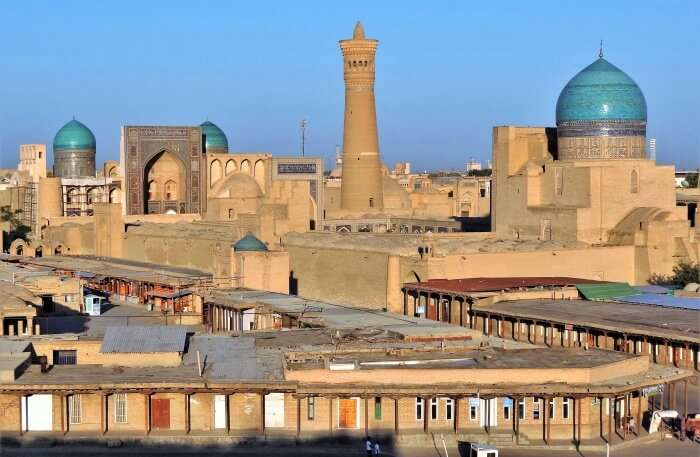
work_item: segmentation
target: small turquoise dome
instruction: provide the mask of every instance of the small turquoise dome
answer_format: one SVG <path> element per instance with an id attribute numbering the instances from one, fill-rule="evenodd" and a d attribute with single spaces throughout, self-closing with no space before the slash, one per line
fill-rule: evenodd
<path id="1" fill-rule="evenodd" d="M 96 149 L 96 141 L 95 137 L 89 128 L 77 120 L 73 119 L 62 127 L 56 134 L 53 143 L 53 147 L 54 151 L 59 150 L 92 150 Z"/>
<path id="2" fill-rule="evenodd" d="M 589 121 L 623 120 L 646 121 L 647 117 L 647 110 L 645 98 L 640 88 L 628 75 L 605 59 L 601 57 L 581 71 L 569 81 L 560 94 L 556 109 L 556 122 Z"/>
<path id="3" fill-rule="evenodd" d="M 233 245 L 235 251 L 267 251 L 268 249 L 266 245 L 252 234 L 248 233 L 248 234 L 238 241 Z"/>
<path id="4" fill-rule="evenodd" d="M 209 121 L 206 121 L 200 125 L 202 132 L 205 137 L 205 146 L 206 150 L 221 149 L 228 151 L 228 143 L 227 138 L 223 131 L 215 124 Z"/>

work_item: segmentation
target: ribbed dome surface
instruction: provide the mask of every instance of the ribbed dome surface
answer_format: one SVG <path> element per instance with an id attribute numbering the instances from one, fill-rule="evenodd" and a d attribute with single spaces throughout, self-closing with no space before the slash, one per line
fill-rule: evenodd
<path id="1" fill-rule="evenodd" d="M 602 57 L 585 68 L 570 80 L 562 91 L 557 102 L 556 115 L 556 122 L 589 121 L 614 120 L 624 120 L 647 121 L 647 110 L 645 98 L 640 88 L 628 75 Z"/>
<path id="2" fill-rule="evenodd" d="M 202 132 L 205 136 L 205 146 L 207 150 L 216 149 L 222 149 L 228 151 L 228 143 L 227 138 L 223 131 L 215 124 L 209 121 L 206 121 L 200 125 Z"/>
<path id="3" fill-rule="evenodd" d="M 73 119 L 62 127 L 55 136 L 53 143 L 53 147 L 54 151 L 59 150 L 75 150 L 96 149 L 96 140 L 90 129 L 82 123 L 74 119 Z"/>
<path id="4" fill-rule="evenodd" d="M 268 249 L 266 245 L 252 234 L 248 233 L 247 235 L 242 238 L 233 245 L 235 251 L 239 252 L 242 251 L 267 251 Z"/>

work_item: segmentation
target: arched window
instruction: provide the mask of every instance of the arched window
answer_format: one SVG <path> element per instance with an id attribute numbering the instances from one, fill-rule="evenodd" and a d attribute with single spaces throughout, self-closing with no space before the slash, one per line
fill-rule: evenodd
<path id="1" fill-rule="evenodd" d="M 217 159 L 211 162 L 210 171 L 210 187 L 213 187 L 216 182 L 222 178 L 223 170 L 221 162 Z"/>
<path id="2" fill-rule="evenodd" d="M 178 199 L 177 192 L 177 186 L 175 182 L 176 181 L 170 180 L 165 183 L 164 190 L 165 200 L 168 201 L 174 201 Z"/>
<path id="3" fill-rule="evenodd" d="M 227 176 L 237 170 L 237 165 L 235 161 L 236 160 L 231 159 L 226 162 L 225 169 L 225 175 Z"/>
<path id="4" fill-rule="evenodd" d="M 96 188 L 90 188 L 87 193 L 87 204 L 90 205 L 100 202 L 101 198 L 101 193 L 100 189 L 95 187 Z"/>
<path id="5" fill-rule="evenodd" d="M 109 203 L 120 203 L 121 201 L 121 194 L 120 189 L 116 188 L 114 188 L 110 190 L 109 195 Z"/>
<path id="6" fill-rule="evenodd" d="M 631 173 L 630 192 L 634 194 L 638 193 L 639 189 L 639 181 L 638 172 L 634 169 Z"/>
<path id="7" fill-rule="evenodd" d="M 249 160 L 247 159 L 246 159 L 241 162 L 241 171 L 248 174 L 251 174 L 251 165 Z"/>
<path id="8" fill-rule="evenodd" d="M 148 201 L 154 201 L 158 199 L 157 185 L 155 181 L 151 180 L 148 184 Z"/>
<path id="9" fill-rule="evenodd" d="M 67 192 L 66 197 L 66 203 L 70 205 L 73 204 L 78 203 L 78 193 L 77 189 L 73 188 L 69 188 Z"/>

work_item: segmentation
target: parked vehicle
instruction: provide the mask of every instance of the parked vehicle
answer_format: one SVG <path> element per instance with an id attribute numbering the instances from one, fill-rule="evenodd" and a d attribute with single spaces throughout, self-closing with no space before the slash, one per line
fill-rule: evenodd
<path id="1" fill-rule="evenodd" d="M 659 410 L 653 412 L 649 427 L 649 434 L 654 433 L 660 430 L 673 431 L 677 429 L 680 416 L 678 412 L 674 410 Z"/>
<path id="2" fill-rule="evenodd" d="M 700 413 L 693 414 L 688 414 L 686 417 L 686 432 L 688 437 L 695 441 L 700 441 Z"/>
<path id="3" fill-rule="evenodd" d="M 492 446 L 481 444 L 471 443 L 469 457 L 499 457 L 499 452 L 497 448 Z"/>

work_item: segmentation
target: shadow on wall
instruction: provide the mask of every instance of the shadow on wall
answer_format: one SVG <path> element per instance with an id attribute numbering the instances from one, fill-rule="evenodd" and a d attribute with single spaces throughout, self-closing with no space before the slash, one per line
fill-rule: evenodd
<path id="1" fill-rule="evenodd" d="M 552 156 L 554 160 L 558 160 L 558 146 L 557 133 L 557 129 L 553 127 L 545 128 L 545 133 L 547 137 L 547 146 L 548 151 Z"/>
<path id="2" fill-rule="evenodd" d="M 460 223 L 460 232 L 490 232 L 491 228 L 491 216 L 486 216 L 484 217 L 454 217 L 455 220 Z"/>

